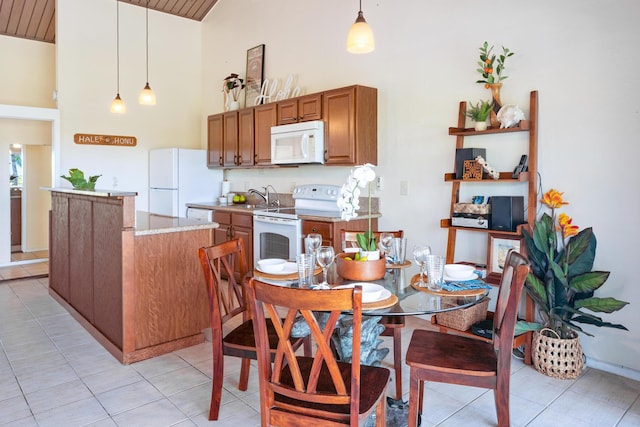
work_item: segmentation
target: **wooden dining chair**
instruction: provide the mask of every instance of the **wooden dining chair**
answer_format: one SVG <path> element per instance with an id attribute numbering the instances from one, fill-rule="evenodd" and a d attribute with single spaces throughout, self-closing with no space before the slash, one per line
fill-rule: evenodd
<path id="1" fill-rule="evenodd" d="M 238 390 L 247 391 L 247 386 L 251 359 L 256 359 L 256 346 L 249 308 L 242 282 L 247 274 L 247 261 L 242 240 L 238 238 L 212 246 L 199 248 L 198 252 L 205 279 L 209 304 L 212 336 L 213 362 L 212 391 L 209 416 L 209 420 L 217 420 L 221 401 L 224 367 L 224 355 L 242 358 Z M 277 342 L 277 334 L 270 322 L 267 331 L 270 348 L 275 349 Z M 295 341 L 291 344 L 297 349 L 303 342 L 309 343 L 308 339 L 302 338 Z M 234 271 L 239 271 L 241 279 L 237 280 Z M 310 355 L 310 345 L 304 350 Z M 239 324 L 225 334 L 225 330 Z"/>
<path id="2" fill-rule="evenodd" d="M 385 328 L 381 334 L 383 336 L 391 336 L 393 341 L 394 366 L 395 380 L 395 399 L 402 399 L 402 341 L 401 334 L 402 330 L 405 326 L 405 321 L 404 316 L 382 316 L 379 324 L 383 325 Z M 356 235 L 364 233 L 364 231 L 349 231 L 341 229 L 341 238 L 343 249 L 346 247 L 358 247 Z M 394 231 L 386 231 L 392 233 L 394 237 L 404 237 L 403 229 Z M 374 231 L 373 234 L 377 242 L 379 242 L 379 235 L 385 231 Z"/>
<path id="3" fill-rule="evenodd" d="M 512 251 L 507 256 L 500 284 L 493 321 L 493 338 L 491 343 L 469 337 L 416 329 L 413 333 L 406 355 L 406 362 L 410 368 L 409 426 L 416 426 L 418 413 L 422 413 L 424 390 L 424 381 L 434 381 L 493 389 L 499 427 L 509 427 L 509 391 L 512 348 L 519 304 L 523 286 L 529 271 L 529 262 L 519 253 Z"/>
<path id="4" fill-rule="evenodd" d="M 387 368 L 360 365 L 362 322 L 362 288 L 358 286 L 349 289 L 319 290 L 293 288 L 271 285 L 252 278 L 249 282 L 249 298 L 254 316 L 254 327 L 258 348 L 258 365 L 260 381 L 260 410 L 262 426 L 359 426 L 375 411 L 377 426 L 382 427 L 386 425 L 386 407 L 385 392 L 390 374 Z M 345 310 L 353 313 L 351 342 L 352 346 L 351 363 L 338 361 L 331 345 L 332 334 Z M 304 320 L 315 345 L 313 357 L 295 354 L 291 336 L 295 326 L 300 324 L 300 318 Z M 267 322 L 269 318 L 280 319 L 273 322 L 279 336 L 279 345 L 272 362 L 269 351 L 267 336 Z M 287 314 L 281 319 L 281 309 Z"/>

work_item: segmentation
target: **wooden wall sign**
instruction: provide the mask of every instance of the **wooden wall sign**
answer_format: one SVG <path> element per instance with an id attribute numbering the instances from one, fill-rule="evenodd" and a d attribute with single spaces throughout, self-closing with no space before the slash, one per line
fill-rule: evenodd
<path id="1" fill-rule="evenodd" d="M 130 136 L 101 135 L 90 134 L 74 134 L 74 141 L 76 144 L 93 145 L 127 146 L 129 147 L 133 147 L 137 145 L 137 141 L 136 137 Z"/>

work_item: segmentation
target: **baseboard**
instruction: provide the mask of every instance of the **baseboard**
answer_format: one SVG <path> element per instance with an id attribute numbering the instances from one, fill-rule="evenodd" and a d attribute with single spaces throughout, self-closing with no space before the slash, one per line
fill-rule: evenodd
<path id="1" fill-rule="evenodd" d="M 617 375 L 637 381 L 640 381 L 640 371 L 629 368 L 600 361 L 592 358 L 586 357 L 586 366 L 599 370 Z"/>

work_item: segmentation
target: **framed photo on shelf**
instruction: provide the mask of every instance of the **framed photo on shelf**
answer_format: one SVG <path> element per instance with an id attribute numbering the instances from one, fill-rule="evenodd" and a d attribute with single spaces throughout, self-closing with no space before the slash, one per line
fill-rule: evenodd
<path id="1" fill-rule="evenodd" d="M 245 107 L 250 107 L 255 105 L 256 98 L 260 95 L 263 81 L 264 63 L 265 45 L 261 44 L 247 51 L 246 77 L 245 98 Z"/>
<path id="2" fill-rule="evenodd" d="M 518 235 L 508 234 L 488 233 L 488 244 L 487 279 L 494 281 L 499 282 L 501 278 L 505 261 L 509 250 L 513 249 L 520 252 L 523 244 L 523 238 Z"/>

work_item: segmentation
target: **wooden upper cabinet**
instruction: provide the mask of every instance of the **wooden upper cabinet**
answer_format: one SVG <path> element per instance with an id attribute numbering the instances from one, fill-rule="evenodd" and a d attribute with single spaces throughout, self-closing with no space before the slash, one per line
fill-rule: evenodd
<path id="1" fill-rule="evenodd" d="M 222 156 L 223 148 L 222 142 L 223 142 L 223 114 L 218 114 L 216 115 L 208 116 L 208 139 L 207 162 L 207 166 L 210 168 L 223 166 Z"/>
<path id="2" fill-rule="evenodd" d="M 252 166 L 254 163 L 254 108 L 246 108 L 238 111 L 238 136 L 237 155 L 235 165 L 238 166 Z"/>
<path id="3" fill-rule="evenodd" d="M 323 119 L 325 123 L 325 165 L 353 165 L 367 163 L 377 164 L 377 89 L 363 86 L 352 86 L 323 92 Z"/>
<path id="4" fill-rule="evenodd" d="M 271 127 L 277 125 L 277 112 L 276 103 L 270 103 L 254 107 L 254 124 L 255 150 L 254 165 L 262 165 L 264 166 L 271 165 Z"/>
<path id="5" fill-rule="evenodd" d="M 238 111 L 231 111 L 223 114 L 223 166 L 235 166 L 236 164 L 238 145 L 238 130 L 239 126 Z"/>
<path id="6" fill-rule="evenodd" d="M 314 120 L 322 120 L 322 92 L 280 101 L 277 102 L 277 109 L 278 125 L 288 124 Z"/>

